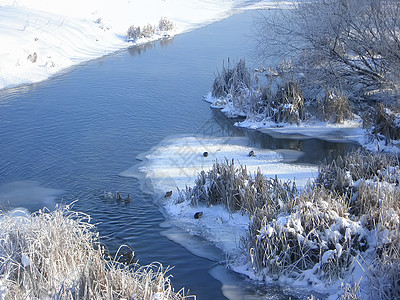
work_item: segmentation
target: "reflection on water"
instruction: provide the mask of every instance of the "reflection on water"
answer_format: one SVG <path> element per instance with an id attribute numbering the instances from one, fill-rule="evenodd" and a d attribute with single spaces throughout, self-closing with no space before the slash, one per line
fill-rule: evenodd
<path id="1" fill-rule="evenodd" d="M 146 52 L 147 51 L 154 48 L 156 45 L 160 45 L 162 48 L 170 46 L 172 46 L 174 38 L 173 37 L 169 37 L 167 38 L 163 38 L 157 41 L 154 41 L 138 45 L 134 45 L 134 46 L 128 48 L 127 50 L 130 55 L 134 56 L 138 55 L 139 56 Z"/>

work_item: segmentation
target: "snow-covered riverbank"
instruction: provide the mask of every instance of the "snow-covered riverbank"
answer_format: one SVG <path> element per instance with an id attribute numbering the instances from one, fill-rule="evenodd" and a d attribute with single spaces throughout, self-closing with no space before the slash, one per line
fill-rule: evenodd
<path id="1" fill-rule="evenodd" d="M 264 7 L 271 4 L 267 2 L 253 1 L 236 1 L 230 0 L 206 1 L 160 0 L 138 1 L 125 0 L 111 1 L 102 1 L 88 0 L 83 2 L 75 0 L 71 1 L 21 0 L 0 0 L 0 39 L 2 46 L 0 52 L 0 89 L 14 86 L 42 81 L 59 72 L 73 65 L 109 54 L 119 49 L 161 38 L 164 33 L 160 32 L 149 38 L 144 38 L 134 41 L 128 41 L 126 37 L 127 31 L 130 26 L 157 25 L 161 18 L 165 18 L 173 22 L 174 28 L 168 35 L 173 35 L 192 30 L 222 19 L 243 10 Z"/>

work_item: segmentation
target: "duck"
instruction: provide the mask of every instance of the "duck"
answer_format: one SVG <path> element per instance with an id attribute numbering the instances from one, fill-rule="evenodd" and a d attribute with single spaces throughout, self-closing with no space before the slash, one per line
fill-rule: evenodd
<path id="1" fill-rule="evenodd" d="M 196 219 L 200 219 L 203 215 L 203 212 L 197 212 L 194 214 L 194 218 Z"/>
<path id="2" fill-rule="evenodd" d="M 129 203 L 131 200 L 129 193 L 126 199 L 125 198 L 125 203 Z"/>
<path id="3" fill-rule="evenodd" d="M 172 195 L 172 191 L 167 191 L 165 195 L 165 198 L 170 198 Z"/>
<path id="4" fill-rule="evenodd" d="M 249 152 L 248 156 L 251 157 L 255 155 L 254 151 L 253 150 Z"/>
<path id="5" fill-rule="evenodd" d="M 203 155 L 203 157 L 208 157 L 208 152 L 204 152 Z"/>
<path id="6" fill-rule="evenodd" d="M 122 199 L 121 195 L 117 190 L 116 195 L 116 197 L 117 201 L 121 201 Z"/>

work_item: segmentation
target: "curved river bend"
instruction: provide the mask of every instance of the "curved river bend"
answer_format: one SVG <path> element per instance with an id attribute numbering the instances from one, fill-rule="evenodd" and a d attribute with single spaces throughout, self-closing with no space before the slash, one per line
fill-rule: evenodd
<path id="1" fill-rule="evenodd" d="M 134 179 L 117 175 L 136 163 L 136 156 L 149 150 L 171 134 L 199 134 L 233 136 L 248 136 L 250 145 L 274 149 L 281 148 L 300 149 L 306 152 L 303 161 L 316 163 L 324 156 L 331 157 L 348 150 L 352 146 L 347 144 L 333 144 L 315 140 L 295 141 L 275 140 L 259 133 L 237 129 L 217 111 L 212 111 L 202 98 L 210 90 L 217 68 L 229 57 L 235 59 L 250 56 L 251 44 L 249 36 L 253 12 L 247 12 L 183 35 L 170 40 L 132 48 L 77 66 L 58 76 L 39 84 L 0 91 L 0 137 L 1 145 L 0 168 L 0 203 L 5 210 L 23 206 L 33 211 L 45 205 L 51 207 L 56 202 L 68 203 L 78 200 L 73 209 L 89 213 L 98 224 L 98 228 L 105 244 L 114 252 L 123 243 L 135 249 L 135 255 L 142 265 L 155 261 L 175 267 L 171 272 L 175 289 L 185 286 L 200 299 L 225 299 L 221 289 L 221 283 L 210 275 L 215 267 L 215 262 L 194 255 L 162 235 L 163 228 L 159 225 L 165 220 L 151 198 L 140 190 L 140 183 Z M 232 285 L 241 285 L 240 292 L 259 297 L 287 298 L 284 287 L 268 289 L 255 286 L 239 276 L 226 272 L 225 276 Z M 107 193 L 116 191 L 131 195 L 131 204 L 117 203 L 114 199 L 107 197 Z M 242 299 L 244 294 L 238 294 L 235 298 Z"/>

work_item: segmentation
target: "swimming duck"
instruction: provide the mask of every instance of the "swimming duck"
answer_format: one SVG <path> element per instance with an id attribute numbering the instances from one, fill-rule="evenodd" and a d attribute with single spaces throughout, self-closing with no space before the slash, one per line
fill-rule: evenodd
<path id="1" fill-rule="evenodd" d="M 208 157 L 208 152 L 204 152 L 203 155 L 203 157 Z"/>
<path id="2" fill-rule="evenodd" d="M 116 197 L 117 201 L 121 201 L 122 199 L 121 195 L 117 190 L 116 195 Z"/>
<path id="3" fill-rule="evenodd" d="M 254 151 L 250 151 L 248 155 L 250 157 L 254 156 L 255 152 L 254 154 Z"/>
<path id="4" fill-rule="evenodd" d="M 166 191 L 165 198 L 170 198 L 172 195 L 172 191 L 168 191 L 167 193 Z"/>
<path id="5" fill-rule="evenodd" d="M 129 203 L 131 200 L 129 193 L 126 199 L 125 198 L 125 203 Z"/>

